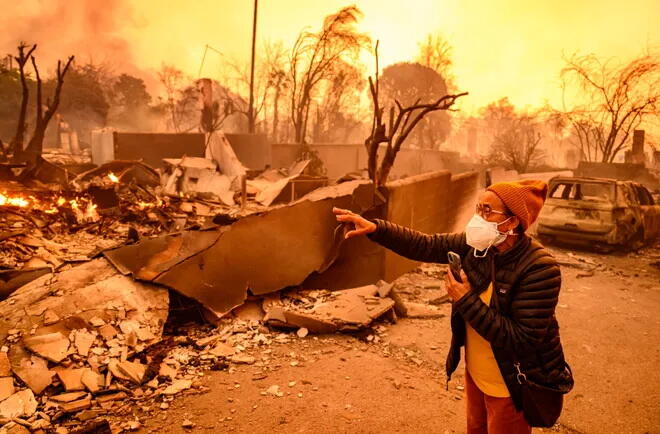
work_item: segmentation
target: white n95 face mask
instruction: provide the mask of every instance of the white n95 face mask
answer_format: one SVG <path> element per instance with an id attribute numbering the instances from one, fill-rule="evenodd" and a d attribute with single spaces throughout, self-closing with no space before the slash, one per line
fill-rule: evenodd
<path id="1" fill-rule="evenodd" d="M 500 224 L 504 223 L 512 217 L 500 223 L 494 222 L 489 222 L 476 213 L 466 226 L 466 234 L 467 244 L 475 249 L 474 254 L 477 257 L 484 257 L 491 246 L 496 246 L 504 242 L 508 235 L 514 234 L 513 228 L 507 232 L 500 232 L 498 228 Z M 483 255 L 478 255 L 476 251 L 483 251 Z"/>

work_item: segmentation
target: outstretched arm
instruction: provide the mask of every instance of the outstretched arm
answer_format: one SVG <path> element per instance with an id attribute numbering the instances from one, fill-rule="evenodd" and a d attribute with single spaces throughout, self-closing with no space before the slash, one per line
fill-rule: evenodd
<path id="1" fill-rule="evenodd" d="M 346 238 L 361 235 L 367 235 L 370 239 L 404 257 L 417 261 L 443 263 L 447 263 L 447 252 L 453 251 L 463 256 L 469 251 L 464 234 L 441 234 L 429 235 L 384 220 L 376 219 L 372 221 L 367 220 L 362 217 L 347 210 L 335 208 L 334 212 L 337 216 L 337 221 L 354 224 L 354 229 L 346 233 Z"/>

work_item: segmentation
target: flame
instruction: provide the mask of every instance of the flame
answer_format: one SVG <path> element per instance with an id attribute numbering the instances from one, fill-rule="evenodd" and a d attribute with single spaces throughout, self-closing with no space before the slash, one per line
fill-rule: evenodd
<path id="1" fill-rule="evenodd" d="M 119 178 L 113 173 L 111 171 L 108 175 L 108 177 L 113 183 L 117 183 L 119 182 Z"/>
<path id="2" fill-rule="evenodd" d="M 0 206 L 27 208 L 36 211 L 40 211 L 46 214 L 56 214 L 68 206 L 73 212 L 78 223 L 91 222 L 98 220 L 100 217 L 97 211 L 97 206 L 89 199 L 85 197 L 77 197 L 69 200 L 62 196 L 58 196 L 57 199 L 39 199 L 35 196 L 31 195 L 26 198 L 20 195 L 10 195 L 4 192 L 0 194 Z"/>
<path id="3" fill-rule="evenodd" d="M 85 221 L 94 221 L 98 220 L 100 216 L 99 215 L 96 210 L 97 209 L 97 205 L 89 201 L 84 212 L 84 217 Z"/>
<path id="4" fill-rule="evenodd" d="M 163 206 L 164 202 L 159 198 L 157 198 L 155 202 L 151 202 L 139 201 L 137 204 L 138 208 L 141 210 L 149 209 Z"/>
<path id="5" fill-rule="evenodd" d="M 30 206 L 30 202 L 26 199 L 22 197 L 18 196 L 14 197 L 8 196 L 4 193 L 0 193 L 0 206 L 7 206 L 22 207 L 22 208 Z"/>

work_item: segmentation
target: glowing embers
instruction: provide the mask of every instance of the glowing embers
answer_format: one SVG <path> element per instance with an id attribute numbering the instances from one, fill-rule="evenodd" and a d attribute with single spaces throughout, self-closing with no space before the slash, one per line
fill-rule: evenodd
<path id="1" fill-rule="evenodd" d="M 90 198 L 83 196 L 78 196 L 67 198 L 59 194 L 54 194 L 39 198 L 33 195 L 9 194 L 5 192 L 0 192 L 0 207 L 11 207 L 23 209 L 32 212 L 41 212 L 47 214 L 54 215 L 66 211 L 73 215 L 78 223 L 96 222 L 100 217 L 97 211 L 97 206 Z"/>

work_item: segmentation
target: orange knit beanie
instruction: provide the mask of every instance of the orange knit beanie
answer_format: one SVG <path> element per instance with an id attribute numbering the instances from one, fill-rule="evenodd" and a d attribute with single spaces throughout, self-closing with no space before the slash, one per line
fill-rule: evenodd
<path id="1" fill-rule="evenodd" d="M 505 182 L 493 184 L 486 189 L 496 194 L 504 203 L 513 215 L 517 216 L 523 229 L 526 230 L 536 220 L 545 201 L 548 187 L 545 182 L 538 180 L 525 180 L 521 181 Z"/>

